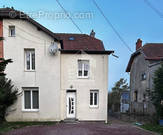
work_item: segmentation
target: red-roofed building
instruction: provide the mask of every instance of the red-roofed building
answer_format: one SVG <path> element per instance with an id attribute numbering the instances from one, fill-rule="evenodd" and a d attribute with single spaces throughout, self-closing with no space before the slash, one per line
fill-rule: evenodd
<path id="1" fill-rule="evenodd" d="M 11 8 L 2 8 L 0 11 L 0 38 L 5 40 L 0 40 L 0 57 L 4 57 L 6 59 L 12 59 L 13 63 L 8 65 L 5 71 L 8 78 L 12 79 L 14 84 L 22 95 L 18 97 L 18 101 L 11 108 L 12 110 L 6 118 L 9 121 L 59 121 L 64 120 L 95 121 L 107 121 L 107 110 L 108 78 L 108 56 L 114 51 L 105 50 L 104 46 L 101 40 L 95 38 L 95 33 L 93 30 L 90 35 L 83 34 L 55 33 L 49 30 L 22 12 L 16 10 Z"/>
<path id="2" fill-rule="evenodd" d="M 161 62 L 163 59 L 163 43 L 148 43 L 143 46 L 142 45 L 142 41 L 139 39 L 138 38 L 136 45 L 136 50 L 131 56 L 129 62 L 127 66 L 126 72 L 130 73 L 130 100 L 131 104 L 130 105 L 130 111 L 133 113 L 152 114 L 155 112 L 154 106 L 152 104 L 149 98 L 148 92 L 152 90 L 153 90 L 153 81 L 154 73 L 160 66 Z"/>

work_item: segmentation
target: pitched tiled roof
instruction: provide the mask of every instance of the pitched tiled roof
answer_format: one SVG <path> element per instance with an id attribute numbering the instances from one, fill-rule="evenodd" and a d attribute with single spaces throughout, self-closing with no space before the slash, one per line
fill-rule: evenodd
<path id="1" fill-rule="evenodd" d="M 144 54 L 144 58 L 147 60 L 151 60 L 158 61 L 163 60 L 163 43 L 148 43 L 146 44 L 134 53 L 131 55 L 126 71 L 126 72 L 130 72 L 131 67 L 134 59 L 137 55 L 142 54 L 140 53 Z"/>
<path id="2" fill-rule="evenodd" d="M 150 60 L 159 60 L 163 59 L 163 43 L 149 43 L 145 45 L 142 47 L 142 49 L 145 55 L 145 59 Z"/>
<path id="3" fill-rule="evenodd" d="M 102 41 L 98 39 L 97 39 L 85 34 L 76 34 L 60 33 L 55 33 L 60 39 L 61 41 L 62 39 L 63 43 L 62 49 L 67 50 L 76 50 L 91 51 L 105 51 L 105 49 Z"/>
<path id="4" fill-rule="evenodd" d="M 110 54 L 114 52 L 112 51 L 105 51 L 104 46 L 101 40 L 97 39 L 85 34 L 78 34 L 60 33 L 54 33 L 37 22 L 24 13 L 20 11 L 16 10 L 12 8 L 0 8 L 0 19 L 5 19 L 3 18 L 12 19 L 19 19 L 26 20 L 36 26 L 38 30 L 40 30 L 44 32 L 53 37 L 55 41 L 58 41 L 62 43 L 61 52 L 68 53 L 74 53 L 77 51 L 87 51 L 87 53 L 94 54 Z"/>

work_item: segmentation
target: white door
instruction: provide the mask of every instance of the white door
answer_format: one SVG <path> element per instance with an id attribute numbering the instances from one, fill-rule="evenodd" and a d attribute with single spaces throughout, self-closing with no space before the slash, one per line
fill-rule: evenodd
<path id="1" fill-rule="evenodd" d="M 67 106 L 66 104 L 67 108 L 67 118 L 75 118 L 75 101 L 76 103 L 75 98 L 75 92 L 67 92 Z"/>

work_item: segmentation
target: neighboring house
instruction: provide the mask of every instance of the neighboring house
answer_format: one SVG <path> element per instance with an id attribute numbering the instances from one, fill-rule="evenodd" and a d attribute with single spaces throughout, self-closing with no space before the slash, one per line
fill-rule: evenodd
<path id="1" fill-rule="evenodd" d="M 130 96 L 130 91 L 124 91 L 121 93 L 120 106 L 120 112 L 125 113 L 129 112 Z"/>
<path id="2" fill-rule="evenodd" d="M 4 41 L 0 41 L 0 56 L 6 59 L 11 58 L 14 62 L 8 65 L 6 71 L 8 79 L 11 78 L 14 84 L 22 94 L 18 97 L 16 104 L 9 109 L 9 114 L 7 117 L 7 121 L 57 121 L 64 120 L 69 118 L 73 119 L 77 119 L 81 121 L 107 121 L 107 104 L 108 82 L 108 55 L 114 52 L 112 51 L 106 51 L 102 42 L 94 37 L 95 33 L 92 31 L 90 36 L 85 34 L 61 34 L 52 32 L 24 14 L 24 13 L 8 8 L 0 9 L 0 37 L 4 37 Z"/>
<path id="3" fill-rule="evenodd" d="M 142 45 L 142 41 L 139 39 L 138 38 L 136 45 L 136 52 L 135 52 L 132 54 L 127 67 L 126 72 L 130 72 L 130 99 L 131 101 L 130 110 L 132 113 L 149 114 L 153 114 L 155 111 L 154 107 L 151 102 L 149 96 L 149 91 L 153 90 L 153 81 L 154 73 L 158 68 L 159 67 L 161 62 L 163 59 L 163 43 L 148 43 L 143 46 Z"/>

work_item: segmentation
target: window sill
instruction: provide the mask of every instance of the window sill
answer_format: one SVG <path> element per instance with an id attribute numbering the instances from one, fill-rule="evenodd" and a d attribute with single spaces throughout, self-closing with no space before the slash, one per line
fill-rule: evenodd
<path id="1" fill-rule="evenodd" d="M 36 70 L 24 70 L 24 72 L 36 72 Z"/>
<path id="2" fill-rule="evenodd" d="M 10 37 L 17 37 L 15 36 L 7 36 Z"/>
<path id="3" fill-rule="evenodd" d="M 89 79 L 89 76 L 79 76 L 76 78 L 81 79 Z"/>
<path id="4" fill-rule="evenodd" d="M 39 112 L 39 109 L 23 109 L 22 112 Z"/>
<path id="5" fill-rule="evenodd" d="M 94 109 L 98 109 L 100 107 L 98 106 L 89 106 L 89 108 Z"/>

